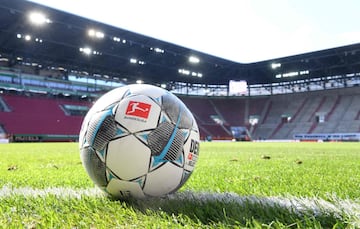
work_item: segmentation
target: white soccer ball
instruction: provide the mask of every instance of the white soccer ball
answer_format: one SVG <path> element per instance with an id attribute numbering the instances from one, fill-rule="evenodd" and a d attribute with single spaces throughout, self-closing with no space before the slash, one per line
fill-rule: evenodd
<path id="1" fill-rule="evenodd" d="M 164 89 L 149 85 L 137 84 L 117 88 L 107 93 L 98 99 L 85 117 L 81 128 L 79 140 L 81 159 L 88 174 L 94 183 L 105 192 L 116 198 L 122 198 L 130 196 L 137 198 L 143 198 L 149 196 L 162 196 L 176 191 L 185 183 L 191 174 L 198 158 L 199 150 L 199 132 L 197 124 L 192 114 L 179 98 Z"/>

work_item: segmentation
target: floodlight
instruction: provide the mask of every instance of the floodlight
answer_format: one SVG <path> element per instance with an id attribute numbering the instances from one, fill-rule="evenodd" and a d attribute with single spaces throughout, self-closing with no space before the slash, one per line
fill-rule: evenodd
<path id="1" fill-rule="evenodd" d="M 194 56 L 190 56 L 189 58 L 189 62 L 192 63 L 199 63 L 200 61 L 200 59 Z"/>
<path id="2" fill-rule="evenodd" d="M 271 66 L 272 69 L 280 68 L 281 67 L 281 63 L 272 63 Z"/>
<path id="3" fill-rule="evenodd" d="M 105 37 L 103 36 L 105 36 L 103 32 L 97 31 L 96 30 L 95 37 L 100 39 L 103 38 Z"/>
<path id="4" fill-rule="evenodd" d="M 83 47 L 85 48 L 80 48 L 79 51 L 82 52 L 87 55 L 90 55 L 92 52 L 91 48 L 87 47 Z"/>
<path id="5" fill-rule="evenodd" d="M 29 35 L 25 35 L 25 39 L 26 41 L 30 41 L 31 40 L 31 36 Z"/>
<path id="6" fill-rule="evenodd" d="M 157 53 L 164 53 L 164 50 L 159 48 L 154 48 L 154 51 Z"/>
<path id="7" fill-rule="evenodd" d="M 122 41 L 121 40 L 119 37 L 113 37 L 113 41 L 118 42 Z"/>
<path id="8" fill-rule="evenodd" d="M 88 31 L 88 35 L 91 37 L 95 36 L 95 30 L 91 29 Z"/>
<path id="9" fill-rule="evenodd" d="M 178 69 L 178 72 L 185 75 L 190 75 L 190 71 L 185 69 Z"/>
<path id="10" fill-rule="evenodd" d="M 32 12 L 29 14 L 29 18 L 30 22 L 36 25 L 41 25 L 46 23 L 50 23 L 51 22 L 50 19 L 46 18 L 47 17 L 43 14 L 39 12 Z"/>
<path id="11" fill-rule="evenodd" d="M 104 38 L 105 34 L 103 32 L 92 29 L 90 29 L 88 30 L 88 34 L 90 37 L 94 37 L 100 39 Z"/>

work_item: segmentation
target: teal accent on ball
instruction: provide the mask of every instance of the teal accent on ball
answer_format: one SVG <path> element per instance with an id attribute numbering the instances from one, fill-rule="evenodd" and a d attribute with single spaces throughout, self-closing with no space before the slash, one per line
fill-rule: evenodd
<path id="1" fill-rule="evenodd" d="M 157 164 L 163 162 L 167 162 L 167 160 L 164 160 L 164 156 L 165 157 L 173 142 L 175 138 L 178 128 L 179 124 L 181 120 L 181 109 L 180 109 L 176 124 L 174 129 L 171 135 L 169 140 L 164 148 L 160 154 L 161 155 L 155 156 L 154 157 L 154 164 Z"/>
<path id="2" fill-rule="evenodd" d="M 97 133 L 99 130 L 106 117 L 113 114 L 112 108 L 114 107 L 110 107 L 107 111 L 108 112 L 105 112 L 99 121 L 96 126 L 95 133 L 92 137 L 91 141 L 91 145 L 92 147 L 95 140 L 95 136 L 96 138 Z"/>

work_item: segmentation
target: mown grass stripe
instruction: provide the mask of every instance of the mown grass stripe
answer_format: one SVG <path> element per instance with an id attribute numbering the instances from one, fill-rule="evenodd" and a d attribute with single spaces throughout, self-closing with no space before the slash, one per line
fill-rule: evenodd
<path id="1" fill-rule="evenodd" d="M 103 192 L 97 188 L 85 189 L 77 189 L 65 187 L 52 187 L 41 189 L 36 189 L 28 187 L 16 188 L 10 187 L 12 186 L 8 186 L 4 185 L 0 190 L 0 199 L 8 198 L 13 196 L 36 197 L 45 197 L 51 195 L 53 195 L 59 198 L 74 198 L 81 199 L 81 198 L 86 196 L 91 197 L 98 197 L 105 196 Z"/>

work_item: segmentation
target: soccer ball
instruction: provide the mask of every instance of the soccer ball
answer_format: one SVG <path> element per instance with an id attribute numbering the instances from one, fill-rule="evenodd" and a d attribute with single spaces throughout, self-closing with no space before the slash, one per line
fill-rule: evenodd
<path id="1" fill-rule="evenodd" d="M 141 84 L 137 84 L 116 88 L 100 97 L 88 112 L 83 121 L 79 138 L 80 153 L 82 162 L 89 176 L 96 185 L 111 196 L 117 198 L 133 197 L 138 198 L 162 196 L 176 191 L 185 183 L 191 174 L 197 161 L 199 152 L 199 132 L 197 124 L 192 114 L 179 98 L 171 93 L 159 87 Z"/>

